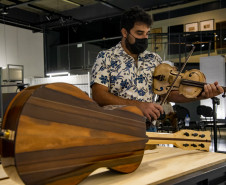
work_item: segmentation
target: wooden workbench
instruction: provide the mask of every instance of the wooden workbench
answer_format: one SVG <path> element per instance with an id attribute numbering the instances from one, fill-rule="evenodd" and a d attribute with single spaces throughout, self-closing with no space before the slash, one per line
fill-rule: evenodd
<path id="1" fill-rule="evenodd" d="M 106 168 L 102 168 L 98 169 L 82 182 L 81 181 L 80 185 L 132 185 L 159 184 L 169 182 L 176 179 L 181 178 L 187 175 L 192 178 L 192 174 L 196 173 L 200 171 L 205 171 L 205 169 L 210 169 L 217 165 L 226 164 L 226 154 L 209 152 L 195 151 L 188 151 L 176 148 L 164 147 L 158 147 L 157 149 L 146 151 L 141 164 L 139 168 L 134 172 L 130 174 L 121 174 L 110 172 Z M 0 180 L 0 185 L 16 185 L 18 184 L 9 179 Z M 4 178 L 7 176 L 5 175 L 1 165 L 0 172 L 0 177 Z M 225 168 L 226 171 L 226 165 Z"/>

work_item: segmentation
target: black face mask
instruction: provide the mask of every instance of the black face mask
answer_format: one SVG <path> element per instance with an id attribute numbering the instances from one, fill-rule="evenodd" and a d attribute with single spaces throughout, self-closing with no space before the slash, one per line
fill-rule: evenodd
<path id="1" fill-rule="evenodd" d="M 130 44 L 127 38 L 126 37 L 125 43 L 128 50 L 133 54 L 139 54 L 143 52 L 147 49 L 148 45 L 148 39 L 144 38 L 145 39 L 140 39 L 136 38 L 131 34 L 129 35 L 131 35 L 135 38 L 135 42 L 134 44 Z"/>

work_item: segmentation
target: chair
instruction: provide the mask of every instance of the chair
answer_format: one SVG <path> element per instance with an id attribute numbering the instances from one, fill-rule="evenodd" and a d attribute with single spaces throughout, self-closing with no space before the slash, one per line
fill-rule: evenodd
<path id="1" fill-rule="evenodd" d="M 211 129 L 211 135 L 212 133 L 212 129 L 214 125 L 213 118 L 212 120 L 213 116 L 214 113 L 212 108 L 208 106 L 203 105 L 199 105 L 197 108 L 197 114 L 204 117 L 205 119 L 204 121 L 200 121 L 201 128 L 206 129 L 206 127 L 210 127 Z M 219 126 L 217 126 L 219 133 L 220 138 L 221 136 Z"/>
<path id="2" fill-rule="evenodd" d="M 183 128 L 185 126 L 185 122 L 184 121 L 187 114 L 188 114 L 190 118 L 190 113 L 188 109 L 182 106 L 178 105 L 174 105 L 173 108 L 177 116 L 178 121 L 178 125 L 179 129 Z"/>
<path id="3" fill-rule="evenodd" d="M 165 115 L 165 118 L 161 120 L 157 120 L 158 131 L 165 131 L 169 133 L 170 132 L 174 132 L 178 131 L 178 123 L 177 118 L 175 113 L 171 113 L 167 115 Z"/>

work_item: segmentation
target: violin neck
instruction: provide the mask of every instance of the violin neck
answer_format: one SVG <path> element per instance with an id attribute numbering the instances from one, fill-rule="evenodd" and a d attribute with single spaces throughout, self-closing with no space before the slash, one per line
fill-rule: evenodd
<path id="1" fill-rule="evenodd" d="M 207 84 L 207 83 L 196 81 L 184 79 L 183 80 L 182 78 L 180 83 L 183 85 L 193 86 L 197 87 L 204 88 L 204 85 Z"/>
<path id="2" fill-rule="evenodd" d="M 207 83 L 196 81 L 189 80 L 185 79 L 181 79 L 181 82 L 179 82 L 183 85 L 185 85 L 197 87 L 204 88 L 204 85 L 207 84 Z M 226 92 L 226 87 L 222 87 L 224 86 L 221 87 L 225 90 L 223 91 Z"/>

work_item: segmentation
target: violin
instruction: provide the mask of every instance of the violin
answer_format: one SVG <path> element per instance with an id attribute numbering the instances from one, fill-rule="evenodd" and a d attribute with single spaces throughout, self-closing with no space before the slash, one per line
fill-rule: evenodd
<path id="1" fill-rule="evenodd" d="M 158 65 L 155 70 L 153 76 L 153 90 L 155 94 L 159 95 L 163 95 L 167 93 L 170 88 L 172 88 L 172 90 L 178 90 L 180 95 L 181 94 L 188 98 L 195 98 L 200 95 L 200 94 L 203 90 L 205 84 L 207 84 L 206 81 L 205 75 L 199 70 L 198 69 L 194 69 L 188 70 L 183 73 L 178 74 L 177 68 L 168 64 L 164 63 L 163 63 L 159 65 Z M 223 87 L 224 91 L 223 97 L 225 97 L 226 87 Z"/>

